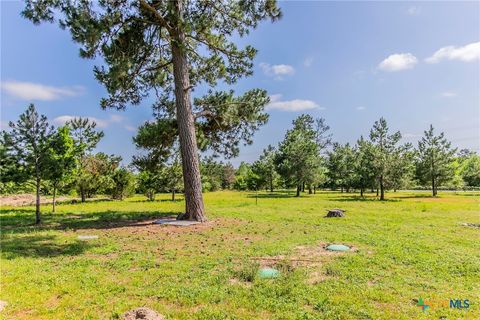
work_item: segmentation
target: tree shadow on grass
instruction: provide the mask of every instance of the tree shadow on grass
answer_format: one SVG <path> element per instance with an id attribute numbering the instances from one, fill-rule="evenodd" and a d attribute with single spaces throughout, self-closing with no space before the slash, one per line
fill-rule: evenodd
<path id="1" fill-rule="evenodd" d="M 251 193 L 247 194 L 246 198 L 269 198 L 273 199 L 278 198 L 293 198 L 295 197 L 295 193 L 293 192 L 280 192 L 276 191 L 278 192 L 266 193 Z"/>
<path id="2" fill-rule="evenodd" d="M 171 211 L 165 212 L 156 211 L 146 212 L 115 211 L 111 210 L 91 213 L 74 213 L 76 212 L 58 214 L 46 213 L 42 215 L 43 222 L 39 225 L 33 224 L 35 214 L 35 210 L 19 209 L 14 210 L 4 210 L 11 214 L 6 214 L 0 209 L 1 227 L 1 234 L 25 233 L 29 233 L 33 231 L 59 230 L 96 229 L 102 229 L 119 228 L 129 226 L 137 226 L 139 227 L 151 224 L 147 220 L 163 218 L 167 216 L 175 216 L 180 213 Z"/>
<path id="3" fill-rule="evenodd" d="M 72 256 L 81 254 L 88 248 L 94 246 L 94 244 L 82 241 L 78 241 L 67 243 L 60 243 L 54 235 L 23 235 L 25 236 L 2 237 L 1 242 L 1 248 L 2 258 L 9 259 L 14 259 L 20 257 L 45 257 Z"/>
<path id="4" fill-rule="evenodd" d="M 347 202 L 376 202 L 380 203 L 385 202 L 399 202 L 402 200 L 398 199 L 392 198 L 387 198 L 383 200 L 379 200 L 378 198 L 374 197 L 362 197 L 358 195 L 354 196 L 353 195 L 351 196 L 343 196 L 331 198 L 327 199 L 330 201 Z"/>
<path id="5" fill-rule="evenodd" d="M 160 199 L 150 200 L 146 199 L 142 200 L 134 200 L 130 202 L 141 203 L 155 203 L 159 202 L 176 203 L 184 202 L 184 198 L 183 197 L 179 197 L 179 198 L 174 200 L 168 199 Z"/>

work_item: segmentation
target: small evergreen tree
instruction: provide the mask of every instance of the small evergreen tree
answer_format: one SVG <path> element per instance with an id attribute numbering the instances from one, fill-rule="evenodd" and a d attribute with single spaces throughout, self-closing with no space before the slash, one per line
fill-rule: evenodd
<path id="1" fill-rule="evenodd" d="M 372 188 L 375 184 L 375 169 L 374 165 L 375 161 L 374 147 L 373 147 L 372 143 L 362 137 L 357 141 L 357 145 L 355 149 L 356 159 L 356 166 L 355 170 L 356 174 L 356 185 L 360 190 L 360 194 L 363 198 L 364 193 L 367 188 Z"/>
<path id="2" fill-rule="evenodd" d="M 36 215 L 35 224 L 41 223 L 40 200 L 40 191 L 42 179 L 46 177 L 50 156 L 50 147 L 51 139 L 54 129 L 48 125 L 46 116 L 38 114 L 33 104 L 30 104 L 26 111 L 20 115 L 20 119 L 16 123 L 12 122 L 8 123 L 11 129 L 10 135 L 10 139 L 17 165 L 26 174 L 34 177 L 35 181 L 36 199 Z"/>
<path id="3" fill-rule="evenodd" d="M 264 187 L 268 189 L 272 192 L 274 191 L 275 183 L 278 178 L 278 173 L 276 172 L 275 161 L 276 156 L 276 151 L 274 147 L 269 144 L 266 149 L 264 149 L 258 160 L 253 163 L 252 168 L 253 172 L 257 175 L 259 179 L 258 183 L 260 187 Z"/>
<path id="4" fill-rule="evenodd" d="M 374 123 L 373 127 L 370 132 L 370 139 L 373 146 L 374 155 L 375 155 L 373 164 L 376 178 L 380 189 L 380 200 L 385 200 L 385 191 L 389 185 L 393 166 L 394 166 L 394 160 L 397 148 L 397 145 L 401 138 L 401 135 L 399 131 L 389 135 L 389 129 L 386 121 L 383 117 Z"/>
<path id="5" fill-rule="evenodd" d="M 134 188 L 134 177 L 132 173 L 127 169 L 123 167 L 115 169 L 111 176 L 112 182 L 113 182 L 111 186 L 108 191 L 113 199 L 123 200 L 124 198 L 128 196 L 133 192 Z"/>
<path id="6" fill-rule="evenodd" d="M 155 194 L 161 191 L 160 187 L 161 185 L 161 180 L 158 174 L 153 173 L 155 172 L 145 170 L 139 173 L 137 177 L 137 190 L 148 198 L 149 201 L 155 201 Z"/>
<path id="7" fill-rule="evenodd" d="M 99 142 L 104 136 L 103 131 L 97 131 L 96 129 L 97 123 L 87 118 L 76 117 L 66 123 L 71 129 L 71 135 L 73 139 L 75 148 L 77 166 L 75 182 L 81 197 L 81 201 L 85 202 L 87 195 L 87 191 L 84 187 L 88 179 L 88 174 L 85 170 L 86 159 L 96 147 Z"/>
<path id="8" fill-rule="evenodd" d="M 316 139 L 317 137 L 314 125 L 316 121 L 309 115 L 303 114 L 293 121 L 293 128 L 287 132 L 283 141 L 279 144 L 278 151 L 275 161 L 277 171 L 289 185 L 295 185 L 297 189 L 296 196 L 300 196 L 300 191 L 303 190 L 305 185 L 314 174 L 318 167 L 319 148 Z"/>
<path id="9" fill-rule="evenodd" d="M 438 186 L 452 179 L 454 174 L 453 162 L 456 149 L 451 149 L 451 144 L 444 136 L 443 132 L 436 136 L 432 124 L 427 131 L 424 131 L 424 136 L 418 143 L 418 147 L 416 159 L 416 168 L 417 176 L 421 182 L 426 184 L 430 183 L 433 197 L 437 195 Z"/>
<path id="10" fill-rule="evenodd" d="M 73 139 L 70 133 L 70 127 L 66 125 L 57 129 L 57 130 L 51 137 L 50 147 L 49 152 L 48 167 L 46 171 L 46 178 L 50 180 L 53 190 L 53 196 L 52 211 L 55 212 L 56 204 L 56 195 L 60 185 L 66 182 L 68 176 L 71 176 L 76 166 L 76 150 Z"/>

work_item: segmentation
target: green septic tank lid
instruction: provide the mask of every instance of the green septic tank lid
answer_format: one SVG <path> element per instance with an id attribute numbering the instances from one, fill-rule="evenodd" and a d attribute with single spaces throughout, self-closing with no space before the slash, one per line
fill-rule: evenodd
<path id="1" fill-rule="evenodd" d="M 259 272 L 259 277 L 263 279 L 269 279 L 278 277 L 280 274 L 281 273 L 277 270 L 272 268 L 261 268 Z"/>
<path id="2" fill-rule="evenodd" d="M 330 251 L 346 251 L 350 250 L 350 247 L 343 245 L 335 244 L 333 244 L 326 247 L 326 249 Z"/>

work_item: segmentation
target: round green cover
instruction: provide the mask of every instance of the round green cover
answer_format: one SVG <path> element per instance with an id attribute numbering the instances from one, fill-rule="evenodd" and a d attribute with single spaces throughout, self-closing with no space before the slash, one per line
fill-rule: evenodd
<path id="1" fill-rule="evenodd" d="M 334 244 L 327 246 L 326 249 L 332 251 L 347 251 L 351 248 L 350 247 L 343 245 Z"/>
<path id="2" fill-rule="evenodd" d="M 279 277 L 280 273 L 278 270 L 272 268 L 262 268 L 259 272 L 259 277 L 262 278 L 267 279 Z"/>

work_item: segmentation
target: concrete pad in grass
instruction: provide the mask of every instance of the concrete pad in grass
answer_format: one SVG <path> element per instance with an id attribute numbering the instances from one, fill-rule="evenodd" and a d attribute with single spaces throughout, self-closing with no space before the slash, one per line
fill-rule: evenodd
<path id="1" fill-rule="evenodd" d="M 196 221 L 185 220 L 167 219 L 160 219 L 155 221 L 154 220 L 153 224 L 165 225 L 180 226 L 188 226 L 200 224 L 200 222 Z"/>

